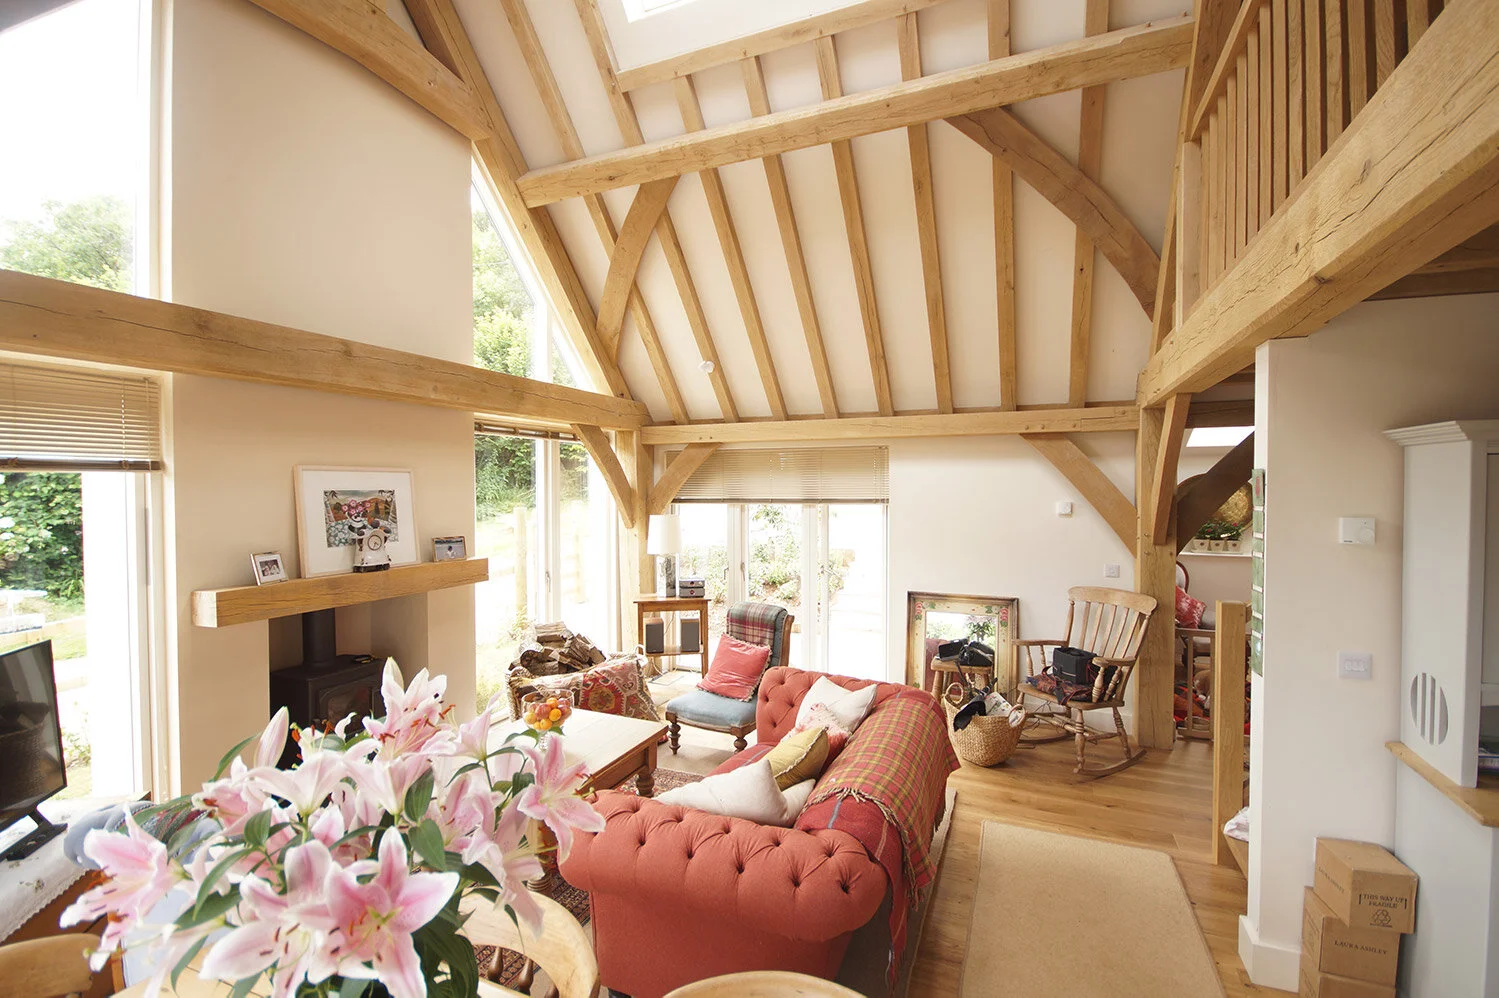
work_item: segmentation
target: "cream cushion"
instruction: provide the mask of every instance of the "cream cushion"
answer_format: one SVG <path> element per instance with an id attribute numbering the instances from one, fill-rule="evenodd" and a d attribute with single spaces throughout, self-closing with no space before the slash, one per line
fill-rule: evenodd
<path id="1" fill-rule="evenodd" d="M 872 684 L 856 691 L 849 691 L 826 677 L 817 680 L 804 696 L 799 705 L 795 727 L 801 727 L 807 724 L 813 708 L 819 704 L 824 704 L 835 720 L 850 733 L 854 732 L 871 710 L 877 689 L 877 684 Z"/>
<path id="2" fill-rule="evenodd" d="M 708 777 L 700 781 L 665 792 L 657 797 L 659 801 L 721 815 L 746 819 L 760 824 L 789 827 L 804 807 L 814 785 L 815 780 L 806 780 L 784 792 L 778 787 L 768 760 L 762 759 L 729 772 Z"/>

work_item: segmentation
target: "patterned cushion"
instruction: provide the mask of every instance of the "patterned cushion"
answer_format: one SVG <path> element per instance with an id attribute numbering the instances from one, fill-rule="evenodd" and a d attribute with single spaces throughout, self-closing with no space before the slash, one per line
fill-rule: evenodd
<path id="1" fill-rule="evenodd" d="M 681 720 L 695 725 L 727 728 L 753 724 L 755 719 L 755 702 L 738 701 L 700 690 L 695 690 L 676 697 L 666 704 L 666 710 Z"/>
<path id="2" fill-rule="evenodd" d="M 1195 629 L 1201 627 L 1203 617 L 1206 607 L 1206 603 L 1189 595 L 1181 586 L 1177 586 L 1175 597 L 1175 619 L 1178 626 Z"/>
<path id="3" fill-rule="evenodd" d="M 725 633 L 749 644 L 771 647 L 771 652 L 766 668 L 773 668 L 785 665 L 787 658 L 787 610 L 783 607 L 763 603 L 741 602 L 729 607 L 726 618 Z"/>
<path id="4" fill-rule="evenodd" d="M 659 714 L 648 688 L 641 661 L 636 656 L 611 660 L 586 671 L 555 676 L 541 677 L 518 675 L 523 669 L 511 672 L 510 685 L 512 696 L 517 699 L 532 690 L 551 690 L 566 689 L 575 691 L 577 706 L 582 709 L 654 721 L 659 720 Z"/>

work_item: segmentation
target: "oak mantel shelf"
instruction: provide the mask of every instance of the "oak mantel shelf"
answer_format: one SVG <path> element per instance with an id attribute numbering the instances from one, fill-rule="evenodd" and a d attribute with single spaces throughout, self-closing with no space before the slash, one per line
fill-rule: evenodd
<path id="1" fill-rule="evenodd" d="M 192 618 L 195 626 L 220 627 L 410 595 L 482 582 L 489 578 L 488 558 L 475 558 L 465 560 L 411 564 L 373 573 L 354 573 L 298 579 L 262 586 L 246 586 L 212 590 L 200 590 L 192 593 Z"/>

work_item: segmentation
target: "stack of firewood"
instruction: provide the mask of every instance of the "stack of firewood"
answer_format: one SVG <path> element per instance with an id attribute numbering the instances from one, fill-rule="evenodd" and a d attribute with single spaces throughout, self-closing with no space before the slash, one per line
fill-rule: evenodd
<path id="1" fill-rule="evenodd" d="M 534 676 L 551 675 L 585 670 L 606 660 L 606 654 L 584 635 L 571 631 L 562 621 L 535 625 L 526 636 L 518 657 L 510 668 L 522 668 Z"/>

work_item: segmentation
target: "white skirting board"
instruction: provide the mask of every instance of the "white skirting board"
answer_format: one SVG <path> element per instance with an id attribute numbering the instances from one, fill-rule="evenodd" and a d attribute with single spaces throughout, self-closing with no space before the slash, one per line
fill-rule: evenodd
<path id="1" fill-rule="evenodd" d="M 1247 915 L 1240 915 L 1239 920 L 1239 955 L 1252 982 L 1257 985 L 1297 993 L 1299 985 L 1299 967 L 1301 954 L 1299 947 L 1287 947 L 1261 941 L 1255 928 L 1250 922 Z"/>

